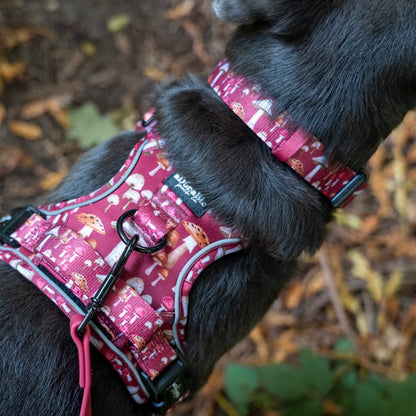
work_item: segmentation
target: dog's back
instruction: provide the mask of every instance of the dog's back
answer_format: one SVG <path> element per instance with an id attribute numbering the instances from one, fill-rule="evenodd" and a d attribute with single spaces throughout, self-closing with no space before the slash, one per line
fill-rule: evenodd
<path id="1" fill-rule="evenodd" d="M 193 392 L 204 383 L 217 359 L 249 331 L 264 314 L 294 270 L 296 258 L 302 251 L 313 253 L 323 241 L 326 223 L 330 218 L 332 210 L 328 200 L 270 154 L 269 149 L 233 114 L 204 81 L 188 78 L 184 81 L 162 86 L 155 100 L 160 135 L 165 138 L 169 157 L 174 166 L 203 194 L 210 209 L 222 221 L 238 228 L 250 244 L 248 249 L 216 261 L 199 276 L 191 292 L 186 344 L 189 386 Z M 259 84 L 278 104 L 277 112 L 285 110 L 299 123 L 318 137 L 334 157 L 353 168 L 361 167 L 374 151 L 378 144 L 416 103 L 416 29 L 416 8 L 411 0 L 291 1 L 216 0 L 215 11 L 225 19 L 241 25 L 228 46 L 227 55 L 234 70 Z M 74 415 L 79 412 L 80 397 L 76 351 L 70 340 L 67 318 L 35 288 L 7 266 L 1 264 L 0 320 L 1 364 L 0 414 Z M 120 167 L 137 138 L 136 134 L 127 134 L 98 147 L 86 154 L 50 200 L 63 200 L 86 194 L 104 184 Z M 95 414 L 116 415 L 145 414 L 145 409 L 134 407 L 118 377 L 99 355 L 93 352 L 93 409 Z"/>

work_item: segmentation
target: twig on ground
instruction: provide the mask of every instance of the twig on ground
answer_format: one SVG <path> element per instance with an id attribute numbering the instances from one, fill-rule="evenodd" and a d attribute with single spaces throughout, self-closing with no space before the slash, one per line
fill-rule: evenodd
<path id="1" fill-rule="evenodd" d="M 341 328 L 346 335 L 356 348 L 357 345 L 357 337 L 350 324 L 345 310 L 343 306 L 336 286 L 334 277 L 327 252 L 322 248 L 318 254 L 319 260 L 328 289 L 329 295 L 332 303 Z"/>

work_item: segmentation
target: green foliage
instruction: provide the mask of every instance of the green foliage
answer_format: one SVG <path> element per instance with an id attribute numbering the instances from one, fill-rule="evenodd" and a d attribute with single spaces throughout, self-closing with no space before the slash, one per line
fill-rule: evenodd
<path id="1" fill-rule="evenodd" d="M 109 115 L 102 115 L 95 104 L 88 102 L 79 107 L 69 111 L 69 128 L 67 132 L 68 138 L 76 140 L 82 148 L 88 148 L 97 144 L 105 141 L 115 135 L 120 131 Z"/>
<path id="2" fill-rule="evenodd" d="M 416 376 L 409 377 L 403 382 L 394 382 L 372 373 L 362 377 L 356 367 L 349 363 L 341 361 L 335 361 L 331 363 L 327 360 L 314 354 L 308 350 L 303 350 L 300 356 L 300 364 L 296 366 L 291 366 L 284 364 L 273 364 L 257 367 L 251 367 L 239 365 L 231 365 L 227 367 L 225 374 L 225 388 L 227 396 L 241 415 L 261 414 L 269 409 L 278 410 L 282 416 L 326 416 L 324 409 L 325 402 L 330 402 L 339 409 L 339 416 L 416 416 Z M 349 346 L 342 345 L 340 349 L 349 349 Z"/>

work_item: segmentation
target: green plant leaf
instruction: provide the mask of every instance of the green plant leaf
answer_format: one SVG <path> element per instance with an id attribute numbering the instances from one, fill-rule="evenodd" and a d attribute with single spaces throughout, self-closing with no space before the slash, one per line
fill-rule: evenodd
<path id="1" fill-rule="evenodd" d="M 101 115 L 96 105 L 90 102 L 88 102 L 79 107 L 69 111 L 69 118 L 70 124 L 67 133 L 68 138 L 76 140 L 82 148 L 88 148 L 106 140 L 118 133 L 118 128 L 112 120 L 110 116 L 106 115 Z"/>
<path id="2" fill-rule="evenodd" d="M 328 361 L 326 359 L 317 356 L 308 350 L 301 350 L 301 364 L 302 362 L 301 370 L 307 379 L 309 383 L 309 385 L 323 395 L 328 394 L 332 387 L 333 383 L 333 378 Z"/>
<path id="3" fill-rule="evenodd" d="M 284 407 L 284 413 L 283 411 L 284 416 L 322 416 L 324 412 L 324 407 L 323 402 L 317 399 L 312 399 L 314 400 L 309 400 L 304 402 L 289 404 Z"/>
<path id="4" fill-rule="evenodd" d="M 340 383 L 340 387 L 342 387 L 347 390 L 354 390 L 358 382 L 358 376 L 357 371 L 353 368 L 350 370 L 341 377 L 339 383 Z"/>
<path id="5" fill-rule="evenodd" d="M 356 349 L 354 345 L 348 338 L 344 338 L 337 342 L 335 346 L 335 350 L 338 351 L 348 353 L 355 353 L 356 351 Z"/>
<path id="6" fill-rule="evenodd" d="M 388 416 L 388 409 L 386 408 L 386 404 L 380 391 L 370 382 L 366 381 L 359 384 L 355 392 L 354 399 L 354 416 Z"/>
<path id="7" fill-rule="evenodd" d="M 271 364 L 260 368 L 260 376 L 264 390 L 276 398 L 283 400 L 295 400 L 307 394 L 309 390 L 308 382 L 305 376 L 298 370 L 283 364 Z"/>
<path id="8" fill-rule="evenodd" d="M 416 386 L 416 375 L 408 378 L 405 382 L 401 383 L 391 383 L 389 391 L 389 405 L 390 415 L 411 416 L 416 415 L 416 402 L 415 398 Z"/>
<path id="9" fill-rule="evenodd" d="M 225 390 L 227 395 L 241 415 L 247 415 L 249 411 L 250 405 L 253 401 L 254 395 L 259 383 L 259 373 L 257 368 L 231 364 L 226 367 L 225 374 Z"/>

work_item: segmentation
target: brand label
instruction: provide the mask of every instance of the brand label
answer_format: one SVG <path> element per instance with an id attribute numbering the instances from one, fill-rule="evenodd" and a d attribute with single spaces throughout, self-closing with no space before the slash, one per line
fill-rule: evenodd
<path id="1" fill-rule="evenodd" d="M 169 177 L 165 179 L 164 183 L 183 201 L 194 214 L 195 216 L 200 217 L 207 211 L 206 204 L 201 193 L 195 190 L 189 183 L 180 173 L 174 172 Z"/>

